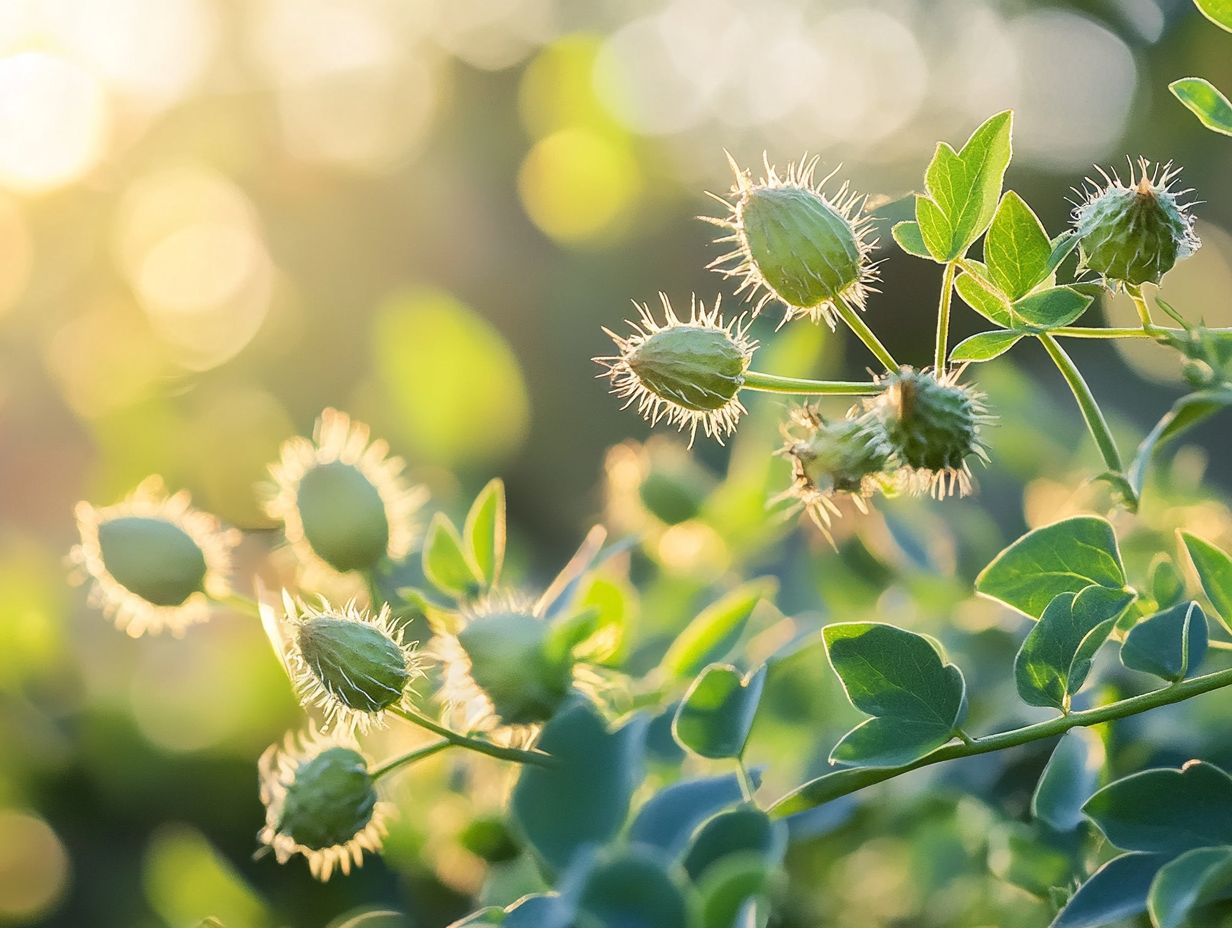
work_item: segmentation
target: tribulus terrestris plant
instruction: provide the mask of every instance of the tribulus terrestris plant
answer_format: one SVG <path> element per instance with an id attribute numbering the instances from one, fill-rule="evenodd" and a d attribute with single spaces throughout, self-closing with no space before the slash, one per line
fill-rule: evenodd
<path id="1" fill-rule="evenodd" d="M 80 545 L 72 552 L 102 610 L 128 634 L 184 633 L 222 607 L 259 619 L 310 721 L 261 756 L 258 780 L 267 815 L 258 840 L 281 863 L 300 855 L 322 881 L 379 853 L 393 817 L 425 813 L 390 801 L 389 780 L 443 751 L 465 757 L 459 790 L 494 770 L 514 770 L 496 826 L 513 852 L 488 861 L 501 886 L 526 890 L 467 916 L 457 925 L 707 928 L 817 924 L 792 906 L 791 876 L 876 784 L 980 755 L 1039 757 L 1029 804 L 1015 819 L 986 797 L 978 812 L 992 872 L 1029 893 L 1056 928 L 1124 923 L 1144 913 L 1155 926 L 1205 925 L 1232 894 L 1232 777 L 1205 759 L 1113 776 L 1107 761 L 1119 722 L 1232 685 L 1232 667 L 1205 665 L 1232 647 L 1232 557 L 1172 518 L 1138 512 L 1152 492 L 1172 492 L 1150 474 L 1157 451 L 1232 399 L 1229 332 L 1203 328 L 1150 291 L 1200 245 L 1178 168 L 1133 161 L 1124 179 L 1105 171 L 1074 210 L 1072 228 L 1050 235 L 1021 196 L 1001 189 L 1011 159 L 1011 112 L 981 124 L 960 149 L 939 143 L 915 202 L 915 219 L 893 225 L 892 239 L 905 254 L 941 268 L 932 355 L 896 360 L 873 332 L 874 218 L 845 184 L 815 180 L 816 159 L 754 175 L 736 165 L 715 269 L 737 279 L 748 310 L 723 316 L 719 300 L 640 307 L 629 334 L 610 333 L 616 352 L 599 360 L 615 394 L 650 420 L 722 440 L 740 432 L 747 391 L 805 397 L 786 417 L 774 457 L 782 508 L 806 512 L 845 564 L 874 558 L 834 521 L 851 503 L 865 521 L 881 496 L 961 496 L 975 491 L 974 465 L 996 467 L 988 430 L 1022 413 L 998 410 L 979 388 L 978 365 L 1036 341 L 1059 370 L 1098 452 L 1117 510 L 1113 518 L 1079 513 L 1040 525 L 988 560 L 973 582 L 1001 633 L 1025 625 L 1011 666 L 980 668 L 979 678 L 1009 678 L 1024 708 L 997 717 L 937 639 L 881 620 L 843 620 L 821 626 L 775 612 L 773 582 L 755 578 L 712 597 L 687 623 L 674 614 L 639 632 L 631 618 L 636 577 L 660 604 L 702 601 L 714 578 L 683 582 L 730 515 L 738 491 L 672 446 L 654 442 L 620 447 L 609 460 L 609 517 L 630 539 L 612 542 L 596 527 L 553 581 L 537 591 L 507 581 L 504 486 L 490 482 L 457 525 L 442 511 L 421 519 L 429 499 L 366 428 L 333 409 L 323 412 L 312 439 L 289 439 L 262 493 L 300 567 L 300 588 L 271 592 L 236 577 L 232 555 L 240 536 L 153 477 L 117 506 L 79 506 Z M 1082 373 L 1063 345 L 1070 339 L 1143 339 L 1175 353 L 1195 388 L 1165 414 L 1128 462 Z M 780 707 L 802 660 L 820 669 L 824 656 L 859 722 L 836 741 L 813 776 L 745 762 L 760 734 L 796 732 Z M 849 329 L 883 370 L 863 382 L 809 380 L 758 369 L 751 318 L 781 311 L 783 325 Z M 1101 289 L 1127 292 L 1140 316 L 1132 328 L 1078 325 Z M 950 346 L 953 295 L 994 327 Z M 386 757 L 368 747 L 375 731 L 397 725 L 421 734 L 406 751 Z M 351 584 L 345 599 L 316 592 Z M 949 606 L 978 609 L 959 592 Z"/>

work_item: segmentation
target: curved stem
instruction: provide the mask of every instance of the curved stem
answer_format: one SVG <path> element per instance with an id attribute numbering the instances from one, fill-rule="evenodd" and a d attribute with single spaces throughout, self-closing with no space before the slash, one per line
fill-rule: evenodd
<path id="1" fill-rule="evenodd" d="M 854 382 L 822 381 L 781 376 L 752 371 L 746 371 L 742 388 L 762 392 L 803 395 L 875 395 L 883 389 L 882 385 L 875 382 Z"/>
<path id="2" fill-rule="evenodd" d="M 1087 426 L 1108 468 L 1117 474 L 1121 474 L 1123 470 L 1120 455 L 1106 420 L 1088 385 L 1074 362 L 1049 333 L 1042 333 L 1038 338 L 1062 374 L 1074 395 Z"/>
<path id="3" fill-rule="evenodd" d="M 402 767 L 436 754 L 452 746 L 452 742 L 446 737 L 388 760 L 370 772 L 372 779 L 376 780 Z"/>
<path id="4" fill-rule="evenodd" d="M 897 362 L 864 321 L 860 314 L 841 297 L 836 296 L 833 301 L 837 313 L 844 322 L 865 345 L 885 366 L 887 370 L 892 372 L 900 370 Z"/>
<path id="5" fill-rule="evenodd" d="M 551 755 L 535 750 L 525 750 L 501 746 L 456 732 L 413 710 L 405 707 L 391 706 L 388 711 L 433 733 L 441 736 L 454 745 L 478 752 L 499 759 L 547 767 L 552 765 L 553 761 Z"/>
<path id="6" fill-rule="evenodd" d="M 771 814 L 780 817 L 808 809 L 872 785 L 920 768 L 947 761 L 1001 750 L 1060 735 L 1076 727 L 1087 727 L 1135 715 L 1232 685 L 1232 668 L 1211 673 L 1103 706 L 1072 713 L 1021 728 L 947 745 L 916 761 L 896 767 L 872 768 L 846 768 L 823 776 L 803 785 L 770 806 Z"/>
<path id="7" fill-rule="evenodd" d="M 950 262 L 945 265 L 942 281 L 938 312 L 936 342 L 934 361 L 935 372 L 939 376 L 945 373 L 948 351 L 948 340 L 949 324 L 954 280 L 956 268 L 956 262 Z"/>
<path id="8" fill-rule="evenodd" d="M 1149 307 L 1142 293 L 1141 286 L 1134 284 L 1127 284 L 1126 291 L 1132 300 L 1138 313 L 1142 326 L 1143 332 L 1150 336 L 1155 335 L 1158 331 L 1152 320 Z"/>

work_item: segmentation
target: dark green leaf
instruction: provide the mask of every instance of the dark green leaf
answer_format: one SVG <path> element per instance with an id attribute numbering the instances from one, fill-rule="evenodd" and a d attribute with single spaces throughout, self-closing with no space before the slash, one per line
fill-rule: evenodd
<path id="1" fill-rule="evenodd" d="M 1232 843 L 1232 778 L 1217 767 L 1205 762 L 1191 761 L 1179 769 L 1163 768 L 1144 771 L 1111 783 L 1093 795 L 1084 807 L 1085 814 L 1095 822 L 1113 845 L 1124 850 L 1174 855 L 1196 848 Z"/>
<path id="2" fill-rule="evenodd" d="M 669 648 L 661 663 L 662 670 L 676 679 L 696 676 L 707 664 L 720 660 L 729 653 L 741 636 L 757 604 L 763 599 L 773 594 L 774 584 L 772 580 L 759 579 L 738 587 L 707 607 L 683 629 Z"/>
<path id="3" fill-rule="evenodd" d="M 994 359 L 1009 350 L 1023 337 L 1025 333 L 1000 330 L 996 331 L 978 333 L 962 341 L 952 350 L 950 357 L 951 362 L 984 362 Z"/>
<path id="4" fill-rule="evenodd" d="M 984 244 L 984 257 L 993 283 L 1012 301 L 1022 298 L 1044 280 L 1050 274 L 1049 261 L 1052 251 L 1052 245 L 1040 221 L 1022 198 L 1015 191 L 1008 191 L 1002 198 L 989 228 Z"/>
<path id="5" fill-rule="evenodd" d="M 1147 899 L 1152 879 L 1168 859 L 1165 855 L 1135 853 L 1122 855 L 1107 862 L 1082 885 L 1048 928 L 1101 928 L 1115 924 L 1146 911 Z"/>
<path id="6" fill-rule="evenodd" d="M 891 231 L 893 238 L 903 251 L 917 257 L 928 259 L 932 257 L 925 243 L 919 224 L 912 221 L 903 221 L 894 225 Z"/>
<path id="7" fill-rule="evenodd" d="M 504 560 L 506 543 L 506 513 L 504 485 L 500 479 L 492 479 L 476 498 L 466 518 L 463 535 L 464 543 L 485 587 L 490 587 L 498 581 Z"/>
<path id="8" fill-rule="evenodd" d="M 1216 388 L 1188 394 L 1177 400 L 1170 409 L 1157 423 L 1140 444 L 1128 471 L 1128 479 L 1136 494 L 1140 496 L 1144 486 L 1146 471 L 1153 454 L 1169 442 L 1217 412 L 1232 405 L 1232 389 Z"/>
<path id="9" fill-rule="evenodd" d="M 745 678 L 732 665 L 712 664 L 702 672 L 690 687 L 677 710 L 673 726 L 674 735 L 680 744 L 695 753 L 708 758 L 734 758 L 742 755 L 757 711 L 768 669 L 763 665 Z"/>
<path id="10" fill-rule="evenodd" d="M 1148 900 L 1148 910 L 1156 928 L 1181 928 L 1203 924 L 1195 918 L 1201 908 L 1215 902 L 1232 897 L 1232 846 L 1201 848 L 1190 851 L 1165 865 L 1153 879 Z"/>
<path id="11" fill-rule="evenodd" d="M 1084 804 L 1096 790 L 1105 760 L 1105 749 L 1098 736 L 1088 728 L 1074 728 L 1060 738 L 1041 776 L 1031 801 L 1031 812 L 1034 817 L 1060 833 L 1073 831 L 1085 820 L 1081 810 Z"/>
<path id="12" fill-rule="evenodd" d="M 1195 0 L 1195 4 L 1201 13 L 1212 22 L 1226 30 L 1232 32 L 1232 0 Z"/>
<path id="13" fill-rule="evenodd" d="M 547 893 L 527 896 L 507 908 L 504 919 L 500 924 L 504 928 L 573 928 L 576 916 L 575 904 L 572 899 L 559 894 Z"/>
<path id="14" fill-rule="evenodd" d="M 698 881 L 707 870 L 723 858 L 732 854 L 754 852 L 760 855 L 767 866 L 773 867 L 781 863 L 786 850 L 787 830 L 783 822 L 771 820 L 764 811 L 750 805 L 742 806 L 719 813 L 705 822 L 694 835 L 683 861 L 684 868 L 694 882 Z"/>
<path id="15" fill-rule="evenodd" d="M 1194 566 L 1203 591 L 1226 627 L 1232 622 L 1232 558 L 1220 548 L 1187 532 L 1180 531 L 1180 538 Z"/>
<path id="16" fill-rule="evenodd" d="M 850 793 L 888 778 L 886 768 L 855 767 L 835 770 L 806 782 L 774 803 L 768 811 L 772 818 L 781 819 L 809 811 Z"/>
<path id="17" fill-rule="evenodd" d="M 1212 131 L 1226 135 L 1232 135 L 1232 105 L 1226 96 L 1207 80 L 1200 78 L 1185 78 L 1169 83 L 1169 88 L 1175 97 L 1192 112 L 1194 113 L 1202 124 Z"/>
<path id="18" fill-rule="evenodd" d="M 578 898 L 578 910 L 594 921 L 585 922 L 598 928 L 688 928 L 695 923 L 691 897 L 658 856 L 646 850 L 630 848 L 600 861 L 589 873 Z"/>
<path id="19" fill-rule="evenodd" d="M 1151 594 L 1158 608 L 1166 608 L 1181 602 L 1185 596 L 1185 583 L 1172 560 L 1165 554 L 1160 553 L 1153 561 L 1151 567 Z"/>
<path id="20" fill-rule="evenodd" d="M 1015 325 L 1015 320 L 1011 313 L 1010 304 L 1002 295 L 991 289 L 970 273 L 964 272 L 956 278 L 955 287 L 959 295 L 967 305 L 990 321 L 1004 329 L 1009 329 Z"/>
<path id="21" fill-rule="evenodd" d="M 471 597 L 480 590 L 479 580 L 464 551 L 461 539 L 455 527 L 443 513 L 437 513 L 430 523 L 423 549 L 423 571 L 429 581 L 441 591 L 460 599 Z"/>
<path id="22" fill-rule="evenodd" d="M 625 822 L 632 793 L 642 779 L 645 720 L 639 717 L 612 733 L 591 704 L 579 701 L 547 722 L 537 746 L 553 756 L 555 764 L 548 768 L 524 764 L 513 794 L 511 808 L 514 826 L 540 859 L 551 869 L 562 870 L 580 848 L 592 843 L 603 843 L 615 836 Z"/>
<path id="23" fill-rule="evenodd" d="M 1108 637 L 1117 619 L 1134 598 L 1131 593 L 1091 584 L 1077 593 L 1059 593 L 1049 604 L 1025 640 L 1015 660 L 1015 680 L 1020 697 L 1030 705 L 1052 707 L 1068 713 L 1072 697 L 1084 683 L 1095 653 Z"/>
<path id="24" fill-rule="evenodd" d="M 669 856 L 675 856 L 684 850 L 696 828 L 707 819 L 719 811 L 742 801 L 743 795 L 738 777 L 733 773 L 720 776 L 677 782 L 661 790 L 648 800 L 635 817 L 629 831 L 629 841 L 664 850 Z"/>
<path id="25" fill-rule="evenodd" d="M 997 600 L 1033 618 L 1038 618 L 1051 601 L 1060 593 L 1076 593 L 1088 585 L 1094 584 L 1120 590 L 1125 586 L 1125 578 L 1117 543 L 1110 523 L 1101 517 L 1077 516 L 1030 531 L 1000 553 L 976 578 L 976 589 L 980 594 Z"/>
<path id="26" fill-rule="evenodd" d="M 1047 288 L 1030 294 L 1012 303 L 1010 313 L 1016 328 L 1024 328 L 1029 331 L 1039 331 L 1069 324 L 1077 319 L 1092 304 L 1092 297 L 1079 291 L 1073 287 L 1064 286 Z"/>
<path id="27" fill-rule="evenodd" d="M 745 913 L 752 900 L 767 895 L 772 886 L 772 870 L 762 856 L 754 851 L 728 856 L 706 871 L 697 887 L 702 906 L 701 928 L 744 928 L 758 923 L 742 920 L 741 916 Z"/>
<path id="28" fill-rule="evenodd" d="M 850 701 L 857 709 L 874 716 L 847 734 L 831 752 L 831 761 L 866 766 L 892 766 L 916 760 L 953 738 L 966 713 L 965 684 L 960 669 L 944 660 L 936 645 L 927 638 L 890 625 L 875 623 L 838 623 L 822 629 L 828 655 Z"/>
<path id="29" fill-rule="evenodd" d="M 1121 647 L 1121 661 L 1128 668 L 1149 673 L 1173 683 L 1193 675 L 1205 656 L 1208 643 L 1208 632 L 1206 616 L 1197 602 L 1185 602 L 1144 619 L 1131 629 Z"/>

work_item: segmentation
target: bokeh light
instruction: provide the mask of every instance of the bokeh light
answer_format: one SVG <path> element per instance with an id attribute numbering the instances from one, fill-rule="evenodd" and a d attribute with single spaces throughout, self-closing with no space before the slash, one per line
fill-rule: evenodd
<path id="1" fill-rule="evenodd" d="M 47 823 L 37 816 L 16 810 L 0 808 L 0 918 L 18 923 L 32 924 L 53 904 L 65 889 L 69 876 L 69 860 L 63 844 Z"/>

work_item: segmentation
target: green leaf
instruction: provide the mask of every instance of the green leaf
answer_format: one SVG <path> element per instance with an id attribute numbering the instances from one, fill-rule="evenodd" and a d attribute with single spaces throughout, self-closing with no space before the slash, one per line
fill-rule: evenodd
<path id="1" fill-rule="evenodd" d="M 1166 444 L 1212 415 L 1232 405 L 1232 388 L 1215 388 L 1191 393 L 1179 398 L 1142 441 L 1137 450 L 1128 472 L 1128 479 L 1136 494 L 1141 495 L 1145 480 L 1146 471 L 1154 454 Z"/>
<path id="2" fill-rule="evenodd" d="M 997 207 L 1004 175 L 1011 156 L 1012 112 L 1006 111 L 992 117 L 977 128 L 959 153 L 944 142 L 939 144 L 925 174 L 928 199 L 917 198 L 917 218 L 928 250 L 937 261 L 946 262 L 960 258 L 989 226 Z"/>
<path id="3" fill-rule="evenodd" d="M 1107 862 L 1081 886 L 1048 928 L 1100 928 L 1116 924 L 1146 911 L 1148 895 L 1152 879 L 1168 859 L 1165 855 L 1132 853 L 1122 855 Z"/>
<path id="4" fill-rule="evenodd" d="M 951 352 L 950 359 L 954 362 L 983 362 L 991 360 L 1006 352 L 1024 337 L 1024 333 L 1002 330 L 978 333 L 960 342 Z"/>
<path id="5" fill-rule="evenodd" d="M 1096 652 L 1108 637 L 1117 619 L 1134 598 L 1131 593 L 1091 584 L 1076 594 L 1067 592 L 1056 595 L 1027 636 L 1015 660 L 1015 680 L 1020 697 L 1030 705 L 1056 708 L 1068 713 L 1072 697 L 1084 683 Z"/>
<path id="6" fill-rule="evenodd" d="M 513 825 L 542 862 L 553 870 L 563 870 L 578 850 L 589 844 L 602 844 L 614 837 L 625 823 L 631 797 L 642 778 L 645 720 L 640 716 L 616 731 L 610 731 L 596 709 L 587 702 L 577 702 L 551 719 L 545 726 L 537 747 L 553 756 L 555 763 L 549 767 L 523 765 L 510 805 Z"/>
<path id="7" fill-rule="evenodd" d="M 466 518 L 463 534 L 463 540 L 485 588 L 491 588 L 499 579 L 505 555 L 507 528 L 504 484 L 500 479 L 492 479 L 476 498 Z"/>
<path id="8" fill-rule="evenodd" d="M 1113 782 L 1093 795 L 1084 806 L 1083 812 L 1093 820 L 1111 843 L 1122 850 L 1174 855 L 1196 848 L 1232 843 L 1232 778 L 1219 768 L 1201 761 L 1190 761 L 1179 769 L 1161 768 L 1144 771 Z"/>
<path id="9" fill-rule="evenodd" d="M 741 916 L 752 899 L 765 896 L 772 887 L 772 870 L 760 854 L 752 852 L 727 856 L 705 872 L 698 884 L 698 894 L 702 901 L 701 928 L 743 928 L 757 924 L 750 920 L 742 920 Z"/>
<path id="10" fill-rule="evenodd" d="M 1179 535 L 1195 569 L 1202 589 L 1225 626 L 1229 626 L 1232 621 L 1232 558 L 1220 548 L 1187 532 L 1181 531 Z"/>
<path id="11" fill-rule="evenodd" d="M 455 527 L 444 514 L 438 512 L 434 516 L 429 526 L 423 549 L 423 571 L 429 581 L 441 591 L 460 599 L 470 598 L 480 591 L 480 582 L 464 551 L 461 539 Z"/>
<path id="12" fill-rule="evenodd" d="M 955 287 L 959 295 L 967 305 L 993 323 L 1005 329 L 1013 328 L 1016 322 L 1012 314 L 1009 302 L 1000 294 L 991 289 L 970 273 L 964 272 L 956 278 Z"/>
<path id="13" fill-rule="evenodd" d="M 1080 237 L 1072 230 L 1067 230 L 1050 241 L 1051 250 L 1047 267 L 1048 276 L 1052 274 L 1075 249 L 1079 243 Z"/>
<path id="14" fill-rule="evenodd" d="M 1188 602 L 1179 604 L 1142 620 L 1130 630 L 1121 647 L 1121 662 L 1128 668 L 1152 674 L 1168 681 L 1178 682 L 1193 674 L 1204 658 L 1208 644 L 1208 632 L 1206 616 L 1197 602 Z"/>
<path id="15" fill-rule="evenodd" d="M 1033 618 L 1038 618 L 1053 599 L 1060 593 L 1075 593 L 1092 584 L 1119 590 L 1126 584 L 1118 546 L 1110 523 L 1104 518 L 1093 516 L 1076 516 L 1028 532 L 1000 553 L 978 576 L 975 585 L 978 593 L 1001 602 Z"/>
<path id="16" fill-rule="evenodd" d="M 659 849 L 673 858 L 685 850 L 697 828 L 713 815 L 742 801 L 743 795 L 739 779 L 734 773 L 721 776 L 679 781 L 662 789 L 648 800 L 639 810 L 629 829 L 628 838 L 629 842 Z"/>
<path id="17" fill-rule="evenodd" d="M 1091 296 L 1080 292 L 1072 287 L 1063 286 L 1049 288 L 1035 292 L 1012 303 L 1010 308 L 1011 318 L 1015 320 L 1015 328 L 1024 328 L 1030 331 L 1041 331 L 1070 324 L 1083 314 L 1093 301 Z"/>
<path id="18" fill-rule="evenodd" d="M 772 818 L 781 819 L 811 810 L 850 793 L 886 779 L 885 768 L 855 767 L 835 770 L 806 782 L 775 802 L 768 810 Z"/>
<path id="19" fill-rule="evenodd" d="M 768 866 L 776 866 L 782 861 L 787 845 L 787 829 L 784 823 L 771 820 L 766 813 L 752 805 L 743 805 L 717 814 L 701 825 L 693 836 L 683 860 L 683 865 L 691 880 L 698 881 L 708 869 L 725 857 L 733 854 L 756 852 Z"/>
<path id="20" fill-rule="evenodd" d="M 867 766 L 892 766 L 915 761 L 953 738 L 966 715 L 965 683 L 960 669 L 944 660 L 936 645 L 927 638 L 884 623 L 833 623 L 822 630 L 831 665 L 840 678 L 848 698 L 857 709 L 874 716 L 845 735 L 830 755 L 831 762 Z"/>
<path id="21" fill-rule="evenodd" d="M 1022 298 L 1044 280 L 1050 273 L 1049 261 L 1053 250 L 1051 242 L 1038 218 L 1022 198 L 1015 191 L 1007 191 L 1003 197 L 990 226 L 984 244 L 985 260 L 993 283 L 1012 301 Z"/>
<path id="22" fill-rule="evenodd" d="M 1192 77 L 1178 80 L 1169 84 L 1169 89 L 1177 99 L 1193 113 L 1206 128 L 1218 133 L 1232 136 L 1232 106 L 1227 97 L 1208 81 L 1201 78 Z"/>
<path id="23" fill-rule="evenodd" d="M 1151 594 L 1158 608 L 1162 609 L 1178 604 L 1184 599 L 1186 590 L 1184 581 L 1172 560 L 1165 554 L 1160 553 L 1152 562 L 1150 578 Z"/>
<path id="24" fill-rule="evenodd" d="M 1195 0 L 1195 4 L 1199 11 L 1212 22 L 1226 30 L 1232 32 L 1232 0 Z"/>
<path id="25" fill-rule="evenodd" d="M 1047 897 L 1052 888 L 1070 883 L 1076 869 L 1074 847 L 1078 842 L 1077 836 L 1052 833 L 1037 824 L 1009 821 L 996 824 L 988 835 L 988 861 L 990 871 L 998 878 L 1040 897 Z"/>
<path id="26" fill-rule="evenodd" d="M 1082 811 L 1083 805 L 1097 789 L 1106 755 L 1103 743 L 1095 733 L 1086 728 L 1074 728 L 1060 738 L 1039 780 L 1031 801 L 1031 814 L 1057 832 L 1070 832 L 1075 830 L 1085 821 Z"/>
<path id="27" fill-rule="evenodd" d="M 1232 847 L 1197 848 L 1166 864 L 1153 879 L 1148 899 L 1148 910 L 1156 928 L 1183 928 L 1187 925 L 1200 925 L 1199 921 L 1192 919 L 1203 906 L 1232 897 Z"/>
<path id="28" fill-rule="evenodd" d="M 738 641 L 758 603 L 774 593 L 774 581 L 764 578 L 741 585 L 707 607 L 681 631 L 668 649 L 661 662 L 661 668 L 669 675 L 678 679 L 696 676 L 706 665 L 725 658 Z"/>
<path id="29" fill-rule="evenodd" d="M 673 735 L 682 746 L 701 756 L 711 758 L 729 758 L 741 756 L 753 724 L 766 678 L 767 667 L 763 665 L 745 678 L 732 665 L 712 664 L 694 681 L 678 707 L 673 724 Z"/>
<path id="30" fill-rule="evenodd" d="M 695 924 L 692 898 L 659 857 L 644 849 L 630 848 L 615 853 L 595 865 L 588 875 L 578 897 L 578 910 L 590 918 L 584 923 L 599 928 L 626 928 L 631 925 L 640 928 L 689 928 Z"/>
<path id="31" fill-rule="evenodd" d="M 917 222 L 904 221 L 896 224 L 892 227 L 891 233 L 895 241 L 905 253 L 918 257 L 928 259 L 932 257 L 924 241 L 920 226 Z"/>

